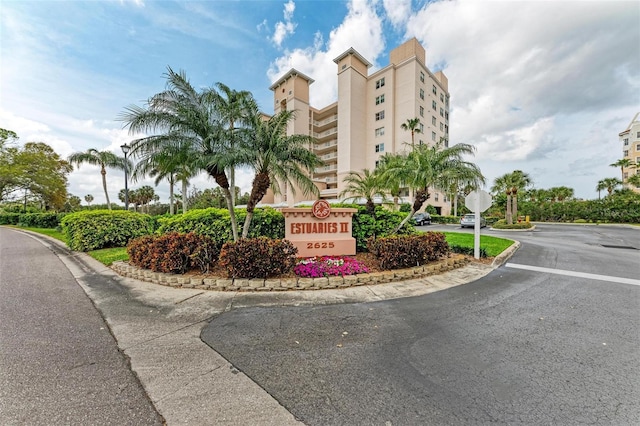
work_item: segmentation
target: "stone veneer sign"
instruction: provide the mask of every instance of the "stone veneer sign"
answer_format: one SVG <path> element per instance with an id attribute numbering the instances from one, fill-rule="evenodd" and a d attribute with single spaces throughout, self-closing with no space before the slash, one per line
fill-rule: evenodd
<path id="1" fill-rule="evenodd" d="M 338 256 L 343 255 L 356 255 L 356 242 L 352 235 L 352 216 L 358 210 L 351 208 L 332 208 L 326 200 L 318 200 L 309 208 L 284 208 L 280 209 L 285 218 L 285 239 L 289 240 L 298 250 L 298 257 L 308 257 L 328 255 Z"/>

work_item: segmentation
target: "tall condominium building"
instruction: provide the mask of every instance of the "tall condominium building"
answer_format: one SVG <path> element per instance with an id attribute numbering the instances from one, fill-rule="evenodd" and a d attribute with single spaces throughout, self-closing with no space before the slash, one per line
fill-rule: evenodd
<path id="1" fill-rule="evenodd" d="M 636 166 L 625 168 L 622 170 L 625 185 L 637 192 L 640 192 L 640 189 L 632 185 L 626 184 L 628 178 L 633 175 L 640 173 L 640 112 L 634 115 L 634 117 L 625 130 L 618 135 L 623 148 L 623 158 L 628 159 Z"/>
<path id="2" fill-rule="evenodd" d="M 319 109 L 311 106 L 309 100 L 309 88 L 314 80 L 293 68 L 270 86 L 274 96 L 274 108 L 275 114 L 284 109 L 297 111 L 295 121 L 290 124 L 289 134 L 309 134 L 317 140 L 311 148 L 326 164 L 312 171 L 312 177 L 320 189 L 322 199 L 337 199 L 344 188 L 343 178 L 351 171 L 359 172 L 366 168 L 373 171 L 382 155 L 410 149 L 411 135 L 409 131 L 402 130 L 401 125 L 410 119 L 419 118 L 419 132 L 414 135 L 415 144 L 434 144 L 442 140 L 448 146 L 449 128 L 449 95 L 447 78 L 441 71 L 434 73 L 426 67 L 425 50 L 415 38 L 390 51 L 390 64 L 369 76 L 370 63 L 352 47 L 336 58 L 338 86 L 337 102 Z M 440 214 L 450 214 L 450 203 L 443 193 L 433 192 L 427 203 L 433 205 Z M 285 202 L 290 205 L 305 198 L 298 192 L 294 198 L 289 189 L 282 195 L 273 199 L 274 203 Z"/>

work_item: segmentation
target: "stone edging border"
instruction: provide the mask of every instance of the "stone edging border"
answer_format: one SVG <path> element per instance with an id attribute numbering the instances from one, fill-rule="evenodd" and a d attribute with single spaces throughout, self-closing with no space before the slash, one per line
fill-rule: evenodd
<path id="1" fill-rule="evenodd" d="M 345 276 L 336 276 L 315 278 L 251 279 L 234 279 L 200 276 L 188 276 L 155 272 L 130 265 L 122 261 L 115 262 L 110 266 L 114 271 L 123 276 L 170 287 L 222 291 L 237 291 L 254 292 L 300 290 L 315 290 L 345 288 L 367 285 L 372 285 L 425 277 L 462 267 L 470 262 L 465 256 L 455 254 L 448 258 L 421 266 L 411 268 Z"/>

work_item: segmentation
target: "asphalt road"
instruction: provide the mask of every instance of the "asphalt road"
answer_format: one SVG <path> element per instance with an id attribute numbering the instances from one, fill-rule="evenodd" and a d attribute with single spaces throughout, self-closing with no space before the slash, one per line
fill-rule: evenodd
<path id="1" fill-rule="evenodd" d="M 509 263 L 473 283 L 418 297 L 381 302 L 294 308 L 254 308 L 232 311 L 218 316 L 203 330 L 202 339 L 266 390 L 306 425 L 382 425 L 555 424 L 640 425 L 640 281 L 638 277 L 640 231 L 625 228 L 539 225 L 535 232 L 505 234 L 521 241 L 522 246 Z"/>
<path id="2" fill-rule="evenodd" d="M 0 227 L 0 425 L 162 425 L 163 421 L 151 403 L 135 375 L 131 372 L 127 358 L 120 352 L 108 327 L 67 268 L 51 250 L 26 234 Z"/>

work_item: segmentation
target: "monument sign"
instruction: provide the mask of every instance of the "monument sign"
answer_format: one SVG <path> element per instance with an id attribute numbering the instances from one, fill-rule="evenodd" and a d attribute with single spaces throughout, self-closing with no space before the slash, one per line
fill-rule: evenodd
<path id="1" fill-rule="evenodd" d="M 298 250 L 298 257 L 308 257 L 328 255 L 338 256 L 343 255 L 356 255 L 356 242 L 352 235 L 352 216 L 358 210 L 351 208 L 332 208 L 326 200 L 318 200 L 309 208 L 284 208 L 280 209 L 285 218 L 285 239 L 289 240 Z"/>

